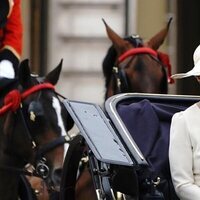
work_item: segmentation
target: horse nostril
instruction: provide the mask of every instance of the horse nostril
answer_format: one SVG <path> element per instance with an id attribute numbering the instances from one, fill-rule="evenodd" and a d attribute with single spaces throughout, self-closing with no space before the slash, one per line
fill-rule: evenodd
<path id="1" fill-rule="evenodd" d="M 52 179 L 54 183 L 54 185 L 58 185 L 56 186 L 60 185 L 61 181 L 62 172 L 62 168 L 58 168 L 54 170 L 52 175 Z"/>

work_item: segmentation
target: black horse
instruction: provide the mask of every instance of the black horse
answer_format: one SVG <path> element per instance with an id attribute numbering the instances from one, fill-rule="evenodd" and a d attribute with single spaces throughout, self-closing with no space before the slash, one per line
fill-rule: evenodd
<path id="1" fill-rule="evenodd" d="M 18 79 L 4 89 L 8 91 L 1 97 L 0 106 L 0 128 L 1 132 L 0 137 L 0 196 L 2 200 L 18 199 L 19 195 L 19 190 L 20 176 L 24 177 L 27 175 L 39 177 L 45 181 L 49 193 L 53 195 L 59 188 L 60 172 L 63 162 L 64 147 L 63 144 L 71 137 L 66 133 L 73 125 L 73 121 L 64 108 L 56 92 L 54 86 L 58 81 L 62 66 L 62 62 L 45 77 L 40 77 L 31 75 L 27 59 L 20 64 Z M 27 197 L 20 196 L 20 199 L 27 199 Z"/>

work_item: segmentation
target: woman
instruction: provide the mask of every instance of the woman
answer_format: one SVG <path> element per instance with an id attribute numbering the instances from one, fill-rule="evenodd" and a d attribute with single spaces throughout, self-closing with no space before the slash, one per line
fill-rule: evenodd
<path id="1" fill-rule="evenodd" d="M 200 200 L 200 101 L 188 108 L 184 111 L 174 114 L 171 125 L 170 134 L 169 157 L 171 174 L 173 183 L 177 194 L 181 200 Z M 176 74 L 171 77 L 177 79 L 184 78 L 192 76 L 196 77 L 197 81 L 200 81 L 200 44 L 196 49 L 193 55 L 194 64 L 194 68 L 186 73 Z"/>
<path id="2" fill-rule="evenodd" d="M 21 15 L 21 0 L 1 0 L 0 11 L 0 89 L 8 83 L 13 81 L 11 79 L 15 78 L 17 71 L 22 52 L 22 43 L 23 31 Z"/>

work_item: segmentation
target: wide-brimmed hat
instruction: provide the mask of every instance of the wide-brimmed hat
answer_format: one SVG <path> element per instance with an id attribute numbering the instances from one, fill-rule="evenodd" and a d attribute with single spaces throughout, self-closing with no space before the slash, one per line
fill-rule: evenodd
<path id="1" fill-rule="evenodd" d="M 199 45 L 194 52 L 193 57 L 194 65 L 193 69 L 185 73 L 180 73 L 172 75 L 171 78 L 175 79 L 179 79 L 188 77 L 193 76 L 200 76 L 200 45 Z"/>

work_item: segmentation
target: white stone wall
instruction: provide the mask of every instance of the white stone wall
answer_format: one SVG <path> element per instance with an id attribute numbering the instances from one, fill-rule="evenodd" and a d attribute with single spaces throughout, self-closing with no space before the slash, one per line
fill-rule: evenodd
<path id="1" fill-rule="evenodd" d="M 48 67 L 53 68 L 58 64 L 61 58 L 63 58 L 63 67 L 61 79 L 56 88 L 66 97 L 73 100 L 87 101 L 102 104 L 104 96 L 104 82 L 102 72 L 102 62 L 108 48 L 111 44 L 107 37 L 104 25 L 102 21 L 103 17 L 111 27 L 118 33 L 123 36 L 124 34 L 124 23 L 125 19 L 124 6 L 124 0 L 55 0 L 50 0 L 49 17 L 49 26 L 48 61 L 49 59 Z"/>

